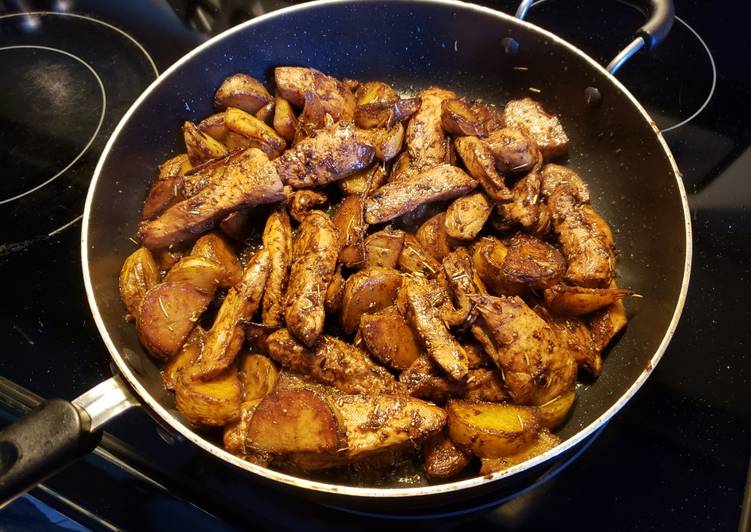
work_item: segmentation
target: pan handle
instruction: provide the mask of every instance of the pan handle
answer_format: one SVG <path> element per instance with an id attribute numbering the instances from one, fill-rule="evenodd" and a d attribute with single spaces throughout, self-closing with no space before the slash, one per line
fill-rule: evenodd
<path id="1" fill-rule="evenodd" d="M 675 14 L 673 0 L 639 0 L 638 3 L 645 7 L 648 21 L 636 31 L 630 44 L 620 51 L 612 61 L 607 65 L 606 69 L 613 74 L 634 55 L 645 46 L 647 50 L 653 49 L 665 39 L 673 25 Z M 524 19 L 530 7 L 544 0 L 521 0 L 515 14 L 520 20 Z"/>
<path id="2" fill-rule="evenodd" d="M 0 508 L 60 469 L 92 451 L 100 441 L 102 434 L 101 427 L 103 423 L 138 403 L 120 377 L 115 376 L 98 385 L 71 402 L 60 399 L 52 399 L 45 401 L 27 415 L 0 431 Z"/>

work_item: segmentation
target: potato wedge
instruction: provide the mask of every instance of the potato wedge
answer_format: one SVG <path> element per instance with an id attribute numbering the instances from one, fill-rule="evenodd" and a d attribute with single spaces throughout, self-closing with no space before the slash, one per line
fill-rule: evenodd
<path id="1" fill-rule="evenodd" d="M 507 241 L 507 254 L 502 266 L 501 278 L 507 292 L 519 294 L 529 289 L 538 290 L 547 288 L 555 284 L 563 275 L 566 268 L 565 259 L 559 250 L 546 242 L 533 236 L 518 232 Z"/>
<path id="2" fill-rule="evenodd" d="M 264 152 L 271 159 L 278 157 L 286 147 L 286 143 L 284 139 L 276 133 L 276 131 L 265 123 L 252 115 L 234 107 L 230 107 L 224 112 L 226 127 L 230 130 L 248 139 L 248 146 L 257 148 Z"/>
<path id="3" fill-rule="evenodd" d="M 175 389 L 176 408 L 188 421 L 196 425 L 207 426 L 221 426 L 239 418 L 242 399 L 242 390 L 237 368 L 233 366 L 216 375 L 210 380 L 204 380 L 198 375 L 196 366 L 191 366 L 180 372 Z"/>
<path id="4" fill-rule="evenodd" d="M 388 268 L 396 268 L 404 243 L 405 234 L 402 230 L 388 229 L 384 229 L 368 236 L 364 243 L 365 251 L 365 268 L 379 267 Z"/>
<path id="5" fill-rule="evenodd" d="M 230 107 L 238 108 L 247 113 L 254 114 L 266 105 L 272 102 L 273 98 L 261 82 L 254 78 L 244 73 L 237 73 L 230 76 L 224 80 L 217 90 L 214 97 L 214 104 L 217 109 L 221 110 Z"/>
<path id="6" fill-rule="evenodd" d="M 160 166 L 158 176 L 151 186 L 143 207 L 142 214 L 142 219 L 148 219 L 158 214 L 171 205 L 183 198 L 181 192 L 182 178 L 186 172 L 193 168 L 187 154 L 181 154 L 168 160 Z"/>
<path id="7" fill-rule="evenodd" d="M 426 476 L 432 480 L 445 479 L 454 476 L 462 471 L 471 461 L 472 455 L 457 446 L 444 431 L 425 440 L 422 450 L 423 452 L 423 465 Z"/>
<path id="8" fill-rule="evenodd" d="M 268 103 L 259 109 L 254 115 L 258 119 L 265 123 L 265 124 L 273 127 L 273 119 L 275 115 L 275 102 L 273 101 Z"/>
<path id="9" fill-rule="evenodd" d="M 307 390 L 276 390 L 264 398 L 256 407 L 246 429 L 246 439 L 253 448 L 273 454 L 284 454 L 302 452 L 333 454 L 340 448 L 341 439 L 338 421 L 328 402 L 317 394 Z"/>
<path id="10" fill-rule="evenodd" d="M 454 381 L 445 376 L 444 372 L 426 355 L 420 355 L 409 367 L 400 374 L 399 380 L 406 388 L 409 395 L 441 404 L 445 403 L 450 397 L 462 397 L 466 391 L 466 387 L 464 381 Z"/>
<path id="11" fill-rule="evenodd" d="M 622 301 L 618 301 L 598 311 L 589 318 L 589 325 L 595 350 L 599 352 L 603 351 L 617 334 L 625 327 L 628 321 L 625 307 Z"/>
<path id="12" fill-rule="evenodd" d="M 368 196 L 385 182 L 388 175 L 383 164 L 375 164 L 367 168 L 360 171 L 338 182 L 341 191 L 346 195 L 358 194 Z"/>
<path id="13" fill-rule="evenodd" d="M 188 254 L 191 248 L 185 243 L 175 245 L 171 245 L 167 247 L 151 249 L 151 253 L 160 271 L 167 271 L 173 267 L 177 262 Z"/>
<path id="14" fill-rule="evenodd" d="M 451 251 L 455 243 L 447 234 L 445 225 L 446 213 L 442 212 L 430 218 L 421 225 L 416 232 L 415 236 L 422 246 L 426 250 L 438 261 L 442 261 Z"/>
<path id="15" fill-rule="evenodd" d="M 365 143 L 373 146 L 376 159 L 383 162 L 388 162 L 398 155 L 401 151 L 403 145 L 405 132 L 403 125 L 399 122 L 389 128 L 377 128 L 366 130 L 358 130 L 358 137 Z"/>
<path id="16" fill-rule="evenodd" d="M 260 400 L 270 393 L 275 387 L 278 375 L 278 371 L 275 365 L 268 357 L 258 354 L 246 354 L 240 357 L 239 368 L 239 376 L 243 390 L 243 401 L 249 401 Z"/>
<path id="17" fill-rule="evenodd" d="M 184 281 L 199 289 L 213 293 L 215 291 L 224 275 L 224 271 L 221 265 L 211 259 L 198 256 L 189 255 L 180 259 L 167 273 L 163 282 L 179 282 Z"/>
<path id="18" fill-rule="evenodd" d="M 364 221 L 364 212 L 363 199 L 358 195 L 351 195 L 344 198 L 331 217 L 332 222 L 338 231 L 340 239 L 341 249 L 338 260 L 347 267 L 356 267 L 364 261 L 364 249 L 363 240 L 367 227 Z"/>
<path id="19" fill-rule="evenodd" d="M 219 222 L 219 228 L 224 235 L 237 242 L 242 242 L 250 235 L 253 229 L 252 208 L 242 208 L 229 214 Z"/>
<path id="20" fill-rule="evenodd" d="M 144 297 L 149 290 L 159 283 L 160 279 L 159 268 L 149 250 L 142 247 L 131 254 L 124 262 L 119 277 L 119 289 L 121 299 L 128 313 L 126 320 L 130 321 L 135 320 Z"/>
<path id="21" fill-rule="evenodd" d="M 182 125 L 183 133 L 187 154 L 191 164 L 195 165 L 208 160 L 224 156 L 227 152 L 227 148 L 223 144 L 206 134 L 201 132 L 192 122 L 187 121 Z"/>
<path id="22" fill-rule="evenodd" d="M 487 132 L 482 121 L 474 113 L 469 103 L 461 99 L 455 98 L 443 100 L 441 107 L 441 123 L 445 132 L 455 136 L 464 136 L 471 135 L 480 137 L 485 136 Z"/>
<path id="23" fill-rule="evenodd" d="M 247 266 L 239 283 L 229 290 L 218 312 L 214 322 L 207 334 L 204 348 L 201 359 L 197 365 L 196 376 L 208 380 L 213 378 L 232 364 L 245 339 L 245 334 L 242 324 L 252 318 L 259 306 L 271 265 L 268 250 L 261 250 L 252 257 Z"/>
<path id="24" fill-rule="evenodd" d="M 342 304 L 341 325 L 345 332 L 351 334 L 358 328 L 361 316 L 365 313 L 377 311 L 392 305 L 398 290 L 402 283 L 402 276 L 398 271 L 386 268 L 367 268 L 354 274 L 347 279 Z"/>
<path id="25" fill-rule="evenodd" d="M 569 140 L 557 116 L 548 114 L 539 103 L 530 98 L 525 98 L 518 100 L 512 100 L 507 103 L 504 109 L 503 116 L 506 126 L 521 129 L 538 147 L 543 156 L 547 160 L 554 157 L 562 155 L 568 152 Z"/>
<path id="26" fill-rule="evenodd" d="M 505 179 L 496 169 L 494 157 L 486 142 L 475 136 L 456 137 L 453 144 L 467 171 L 470 175 L 479 182 L 486 194 L 492 199 L 498 202 L 506 202 L 511 201 L 512 195 L 505 183 Z"/>
<path id="27" fill-rule="evenodd" d="M 533 442 L 539 433 L 540 423 L 537 409 L 518 405 L 450 400 L 446 407 L 448 432 L 453 441 L 469 450 L 475 455 L 486 458 L 493 458 L 505 456 L 518 452 Z"/>
<path id="28" fill-rule="evenodd" d="M 371 82 L 360 83 L 355 93 L 355 98 L 357 106 L 375 103 L 394 103 L 399 101 L 399 95 L 391 86 L 386 83 L 379 81 L 369 81 Z"/>
<path id="29" fill-rule="evenodd" d="M 588 288 L 558 284 L 545 290 L 544 295 L 546 303 L 552 312 L 558 314 L 572 316 L 584 315 L 610 305 L 634 293 L 630 290 L 617 288 Z"/>
<path id="30" fill-rule="evenodd" d="M 223 443 L 224 447 L 227 451 L 252 463 L 266 467 L 271 463 L 271 456 L 267 453 L 260 452 L 250 447 L 246 437 L 247 427 L 261 399 L 256 400 L 244 401 L 241 405 L 241 409 L 239 419 L 228 423 L 224 426 L 223 433 Z"/>
<path id="31" fill-rule="evenodd" d="M 243 269 L 235 252 L 227 241 L 219 233 L 213 232 L 205 235 L 199 238 L 194 245 L 190 253 L 192 256 L 203 257 L 217 263 L 222 269 L 223 273 L 219 280 L 219 287 L 228 288 L 238 283 L 242 277 Z"/>
<path id="32" fill-rule="evenodd" d="M 345 281 L 341 272 L 341 264 L 337 269 L 333 276 L 333 278 L 327 288 L 324 303 L 325 311 L 329 314 L 337 314 L 341 313 L 345 285 Z"/>
<path id="33" fill-rule="evenodd" d="M 507 285 L 504 281 L 502 272 L 504 263 L 508 254 L 508 248 L 500 241 L 492 237 L 484 237 L 475 243 L 472 247 L 472 262 L 474 270 L 491 293 L 498 294 L 504 294 L 508 289 Z"/>
<path id="34" fill-rule="evenodd" d="M 576 399 L 576 391 L 572 389 L 543 404 L 538 407 L 540 422 L 542 426 L 550 430 L 554 430 L 561 426 L 566 419 Z"/>
<path id="35" fill-rule="evenodd" d="M 446 211 L 444 224 L 446 232 L 449 237 L 461 240 L 473 240 L 482 229 L 485 223 L 489 217 L 493 208 L 493 205 L 483 192 L 475 192 L 454 200 Z"/>
<path id="36" fill-rule="evenodd" d="M 419 341 L 406 321 L 392 306 L 374 313 L 363 314 L 360 320 L 360 326 L 359 330 L 363 341 L 369 353 L 380 362 L 391 368 L 399 370 L 405 370 L 422 354 L 422 348 Z"/>
<path id="37" fill-rule="evenodd" d="M 407 273 L 418 273 L 430 278 L 434 278 L 440 270 L 440 264 L 421 244 L 415 237 L 409 234 L 405 234 L 403 245 L 398 261 L 398 268 Z"/>
<path id="38" fill-rule="evenodd" d="M 197 124 L 197 128 L 202 132 L 208 135 L 218 141 L 224 143 L 229 132 L 224 121 L 224 112 L 216 113 L 207 117 Z"/>
<path id="39" fill-rule="evenodd" d="M 173 357 L 162 367 L 161 374 L 166 389 L 171 390 L 175 390 L 180 373 L 195 362 L 202 352 L 205 339 L 205 330 L 198 324 L 190 334 L 177 355 Z"/>
<path id="40" fill-rule="evenodd" d="M 277 96 L 275 99 L 275 108 L 273 118 L 273 127 L 280 136 L 289 142 L 294 140 L 296 131 L 298 126 L 298 121 L 291 106 L 288 101 L 283 98 Z"/>
<path id="41" fill-rule="evenodd" d="M 534 442 L 516 453 L 507 456 L 496 458 L 482 458 L 481 462 L 480 475 L 486 475 L 503 471 L 537 456 L 557 446 L 561 441 L 559 437 L 553 434 L 546 429 L 542 429 Z"/>

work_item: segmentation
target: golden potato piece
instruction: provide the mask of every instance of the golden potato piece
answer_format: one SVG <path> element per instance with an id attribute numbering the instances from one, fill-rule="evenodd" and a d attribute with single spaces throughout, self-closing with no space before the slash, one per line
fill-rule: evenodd
<path id="1" fill-rule="evenodd" d="M 564 154 L 568 152 L 569 140 L 557 116 L 548 114 L 539 103 L 530 98 L 525 98 L 518 100 L 512 100 L 507 103 L 504 109 L 503 116 L 506 126 L 521 129 L 539 147 L 540 151 L 546 160 Z"/>
<path id="2" fill-rule="evenodd" d="M 143 207 L 142 214 L 142 219 L 148 219 L 158 214 L 174 203 L 182 199 L 181 190 L 182 178 L 192 167 L 187 154 L 181 154 L 168 160 L 159 167 L 159 172 L 157 177 L 151 186 Z"/>
<path id="3" fill-rule="evenodd" d="M 474 270 L 492 294 L 504 294 L 508 289 L 507 285 L 503 276 L 503 265 L 506 259 L 508 252 L 508 248 L 500 241 L 492 237 L 484 237 L 475 243 L 472 247 L 472 263 Z"/>
<path id="4" fill-rule="evenodd" d="M 375 164 L 367 168 L 357 172 L 346 178 L 339 181 L 338 183 L 341 190 L 344 194 L 349 195 L 355 194 L 368 196 L 383 184 L 388 176 L 383 164 Z"/>
<path id="5" fill-rule="evenodd" d="M 333 276 L 333 278 L 326 290 L 324 305 L 325 311 L 330 314 L 338 314 L 341 312 L 345 285 L 345 281 L 341 272 L 341 264 L 337 269 Z"/>
<path id="6" fill-rule="evenodd" d="M 564 257 L 555 247 L 533 236 L 522 233 L 517 233 L 507 241 L 508 250 L 503 265 L 501 275 L 508 293 L 520 293 L 527 289 L 544 289 L 556 283 L 565 272 L 566 266 Z"/>
<path id="7" fill-rule="evenodd" d="M 143 344 L 155 358 L 167 359 L 177 354 L 199 318 L 213 298 L 214 292 L 197 288 L 186 281 L 165 281 L 149 290 L 142 301 L 138 315 L 137 322 L 139 338 Z"/>
<path id="8" fill-rule="evenodd" d="M 293 141 L 295 137 L 295 133 L 298 127 L 298 121 L 290 104 L 284 99 L 277 96 L 275 100 L 275 108 L 273 118 L 273 127 L 280 136 L 289 142 Z"/>
<path id="9" fill-rule="evenodd" d="M 571 316 L 578 316 L 589 313 L 610 305 L 628 296 L 633 295 L 633 291 L 619 288 L 588 288 L 559 284 L 549 288 L 544 291 L 545 302 L 553 313 Z"/>
<path id="10" fill-rule="evenodd" d="M 177 385 L 178 378 L 182 370 L 190 366 L 195 362 L 202 352 L 205 339 L 205 330 L 198 324 L 190 334 L 177 355 L 171 358 L 162 368 L 161 374 L 165 387 L 169 390 L 174 390 Z"/>
<path id="11" fill-rule="evenodd" d="M 269 93 L 261 82 L 246 74 L 242 73 L 237 73 L 230 76 L 224 80 L 218 89 L 214 97 L 214 104 L 217 109 L 224 109 L 230 107 L 238 108 L 248 113 L 253 114 L 259 111 L 263 107 L 273 101 L 273 97 Z"/>
<path id="12" fill-rule="evenodd" d="M 199 130 L 192 122 L 186 121 L 182 127 L 187 154 L 191 163 L 195 165 L 208 160 L 224 156 L 227 152 L 226 148 L 223 144 Z"/>
<path id="13" fill-rule="evenodd" d="M 358 138 L 364 143 L 373 146 L 376 159 L 380 161 L 387 162 L 391 160 L 398 155 L 401 151 L 404 140 L 404 128 L 401 123 L 397 123 L 389 128 L 377 128 L 357 131 Z"/>
<path id="14" fill-rule="evenodd" d="M 332 222 L 338 231 L 340 239 L 341 249 L 338 260 L 347 267 L 356 267 L 364 261 L 364 249 L 363 240 L 367 227 L 364 221 L 364 212 L 363 199 L 358 195 L 351 195 L 344 198 L 331 217 Z"/>
<path id="15" fill-rule="evenodd" d="M 409 234 L 405 234 L 402 249 L 398 261 L 398 268 L 402 271 L 409 273 L 418 273 L 430 278 L 434 278 L 440 270 L 440 264 L 421 244 L 415 237 Z"/>
<path id="16" fill-rule="evenodd" d="M 483 192 L 476 192 L 459 198 L 454 201 L 448 208 L 445 215 L 445 226 L 446 232 L 449 237 L 461 240 L 473 240 L 482 229 L 484 225 L 491 213 L 493 205 Z"/>
<path id="17" fill-rule="evenodd" d="M 275 113 L 275 102 L 273 101 L 265 105 L 256 112 L 254 116 L 266 124 L 273 127 L 273 120 Z"/>
<path id="18" fill-rule="evenodd" d="M 469 450 L 475 455 L 486 458 L 496 458 L 516 453 L 532 443 L 536 438 L 540 428 L 540 422 L 537 409 L 518 405 L 450 400 L 446 408 L 448 417 L 447 423 L 449 435 L 453 441 Z"/>
<path id="19" fill-rule="evenodd" d="M 179 282 L 184 281 L 199 289 L 213 293 L 224 275 L 224 271 L 221 265 L 209 258 L 198 256 L 189 255 L 180 259 L 167 273 L 163 282 Z"/>
<path id="20" fill-rule="evenodd" d="M 441 121 L 443 128 L 448 134 L 456 136 L 465 136 L 470 135 L 483 137 L 487 133 L 484 125 L 480 119 L 474 113 L 469 103 L 461 99 L 455 98 L 443 100 L 441 107 Z"/>
<path id="21" fill-rule="evenodd" d="M 286 288 L 292 256 L 292 231 L 289 217 L 285 209 L 281 208 L 271 213 L 267 219 L 262 238 L 264 248 L 270 253 L 270 269 L 263 297 L 262 316 L 263 324 L 272 327 L 280 327 L 283 321 L 284 307 L 284 293 Z"/>
<path id="22" fill-rule="evenodd" d="M 164 271 L 171 269 L 178 261 L 189 253 L 190 249 L 185 243 L 176 245 L 172 245 L 162 248 L 156 248 L 150 250 L 159 270 Z"/>
<path id="23" fill-rule="evenodd" d="M 209 116 L 199 122 L 197 126 L 200 131 L 210 136 L 219 142 L 223 142 L 226 140 L 228 133 L 224 119 L 224 113 L 220 112 Z"/>
<path id="24" fill-rule="evenodd" d="M 141 247 L 130 255 L 123 264 L 119 277 L 119 289 L 121 299 L 128 313 L 127 320 L 134 320 L 138 313 L 142 301 L 146 293 L 160 281 L 160 274 L 159 269 L 151 253 L 148 249 Z"/>
<path id="25" fill-rule="evenodd" d="M 368 236 L 364 243 L 365 251 L 365 268 L 379 267 L 388 268 L 396 268 L 403 246 L 405 237 L 405 233 L 401 230 L 389 229 L 384 229 Z"/>
<path id="26" fill-rule="evenodd" d="M 534 142 L 519 129 L 511 128 L 503 128 L 493 132 L 487 137 L 486 142 L 494 158 L 496 169 L 505 175 L 526 172 L 532 169 L 540 160 L 540 154 Z"/>
<path id="27" fill-rule="evenodd" d="M 242 390 L 236 366 L 230 367 L 215 376 L 210 380 L 202 380 L 197 374 L 198 367 L 194 366 L 184 369 L 179 375 L 175 391 L 176 408 L 188 421 L 196 425 L 209 426 L 221 426 L 239 418 L 242 399 Z"/>
<path id="28" fill-rule="evenodd" d="M 234 107 L 230 107 L 224 112 L 226 127 L 230 130 L 248 139 L 248 146 L 260 149 L 271 159 L 278 157 L 286 147 L 286 143 L 284 139 L 277 134 L 275 130 L 262 121 L 252 115 Z"/>
<path id="29" fill-rule="evenodd" d="M 347 279 L 342 304 L 341 324 L 344 331 L 351 334 L 358 328 L 362 314 L 370 312 L 375 312 L 392 305 L 396 297 L 396 293 L 402 283 L 402 276 L 398 271 L 386 268 L 367 268 L 354 274 Z"/>
<path id="30" fill-rule="evenodd" d="M 217 263 L 222 269 L 223 273 L 219 281 L 219 286 L 223 288 L 228 288 L 238 283 L 242 277 L 243 268 L 235 252 L 227 241 L 219 233 L 211 232 L 199 238 L 194 245 L 190 253 L 192 256 L 203 257 Z"/>
<path id="31" fill-rule="evenodd" d="M 355 98 L 357 106 L 375 103 L 396 103 L 399 99 L 399 95 L 391 86 L 386 83 L 378 81 L 360 83 L 355 93 Z"/>
<path id="32" fill-rule="evenodd" d="M 275 387 L 278 375 L 278 371 L 275 365 L 268 357 L 258 354 L 246 354 L 240 357 L 239 368 L 239 376 L 242 384 L 244 401 L 249 401 L 260 400 L 270 393 Z"/>
<path id="33" fill-rule="evenodd" d="M 542 429 L 534 442 L 523 449 L 513 454 L 507 456 L 495 458 L 482 458 L 481 461 L 480 475 L 488 475 L 496 472 L 500 472 L 522 463 L 539 455 L 555 447 L 561 442 L 560 438 L 550 432 L 546 429 Z"/>
<path id="34" fill-rule="evenodd" d="M 622 301 L 616 301 L 616 302 L 598 311 L 589 318 L 589 325 L 595 350 L 599 352 L 603 351 L 617 334 L 625 327 L 628 321 L 625 307 Z"/>
<path id="35" fill-rule="evenodd" d="M 428 251 L 436 260 L 441 261 L 450 253 L 454 245 L 454 243 L 447 233 L 445 224 L 446 216 L 446 212 L 442 212 L 430 218 L 421 225 L 416 232 L 415 236 L 424 249 Z"/>
<path id="36" fill-rule="evenodd" d="M 506 186 L 504 177 L 496 169 L 494 157 L 486 142 L 476 136 L 455 137 L 454 146 L 469 174 L 478 181 L 487 195 L 494 200 L 500 202 L 509 202 L 512 198 L 511 192 Z"/>
<path id="37" fill-rule="evenodd" d="M 219 228 L 223 234 L 237 242 L 241 242 L 247 238 L 252 230 L 252 208 L 242 208 L 229 214 L 220 221 Z"/>
<path id="38" fill-rule="evenodd" d="M 423 452 L 423 465 L 426 476 L 432 480 L 444 479 L 452 477 L 458 474 L 470 463 L 472 458 L 471 454 L 461 449 L 447 436 L 445 432 L 441 432 L 425 440 L 422 450 Z"/>
<path id="39" fill-rule="evenodd" d="M 323 193 L 307 189 L 294 191 L 290 194 L 288 206 L 289 212 L 293 219 L 298 222 L 302 222 L 305 217 L 316 207 L 326 204 L 328 200 L 327 196 Z"/>
<path id="40" fill-rule="evenodd" d="M 404 318 L 398 313 L 394 307 L 389 307 L 378 312 L 361 315 L 359 330 L 363 341 L 369 353 L 379 361 L 389 367 L 399 370 L 405 370 L 422 354 L 422 349 L 417 338 Z"/>
<path id="41" fill-rule="evenodd" d="M 246 439 L 255 449 L 274 454 L 285 454 L 299 452 L 324 453 L 335 453 L 340 447 L 340 430 L 337 418 L 326 400 L 315 393 L 307 390 L 288 390 L 276 390 L 264 398 L 256 407 L 246 429 Z"/>
<path id="42" fill-rule="evenodd" d="M 223 431 L 223 444 L 225 449 L 229 452 L 255 464 L 267 467 L 271 461 L 271 456 L 267 453 L 263 453 L 250 447 L 246 438 L 247 427 L 261 399 L 249 401 L 244 401 L 241 405 L 240 415 L 238 419 L 225 425 Z"/>
<path id="43" fill-rule="evenodd" d="M 538 408 L 541 425 L 547 429 L 554 430 L 561 426 L 566 419 L 576 399 L 576 392 L 572 389 L 539 406 Z"/>

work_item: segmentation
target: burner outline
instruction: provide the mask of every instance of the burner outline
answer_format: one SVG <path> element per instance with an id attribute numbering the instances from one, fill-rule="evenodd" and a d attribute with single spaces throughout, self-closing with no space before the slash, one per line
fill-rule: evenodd
<path id="1" fill-rule="evenodd" d="M 0 199 L 0 205 L 9 203 L 26 196 L 44 187 L 58 178 L 68 170 L 86 153 L 97 137 L 103 123 L 106 112 L 107 102 L 105 89 L 102 80 L 94 69 L 85 61 L 79 57 L 67 51 L 51 47 L 36 45 L 13 45 L 15 46 L 0 47 L 0 52 L 8 50 L 21 49 L 38 49 L 62 54 L 71 58 L 77 61 L 87 68 L 94 76 L 99 86 L 102 99 L 102 107 L 98 123 L 94 131 L 89 140 L 82 150 L 63 168 L 50 178 L 38 185 L 12 197 Z"/>

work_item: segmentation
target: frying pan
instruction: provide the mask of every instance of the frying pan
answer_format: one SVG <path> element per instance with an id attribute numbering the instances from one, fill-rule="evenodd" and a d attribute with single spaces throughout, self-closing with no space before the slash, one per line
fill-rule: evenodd
<path id="1" fill-rule="evenodd" d="M 598 430 L 636 393 L 660 359 L 677 325 L 687 291 L 691 254 L 690 218 L 684 189 L 676 163 L 650 116 L 611 73 L 641 48 L 653 48 L 667 35 L 673 20 L 672 0 L 647 1 L 648 22 L 637 32 L 632 41 L 606 69 L 578 49 L 549 32 L 521 20 L 532 0 L 524 0 L 515 17 L 482 7 L 450 0 L 315 1 L 256 18 L 219 35 L 185 56 L 155 81 L 127 112 L 107 144 L 93 176 L 86 203 L 82 233 L 82 262 L 86 291 L 96 323 L 119 373 L 71 402 L 50 399 L 37 410 L 0 432 L 0 496 L 5 502 L 96 446 L 103 424 L 128 408 L 140 405 L 162 425 L 262 483 L 345 508 L 429 508 L 472 499 L 532 481 L 553 460 Z M 175 410 L 173 396 L 164 390 L 158 366 L 138 343 L 134 326 L 124 321 L 117 285 L 120 266 L 133 249 L 129 237 L 136 233 L 140 210 L 156 166 L 182 149 L 176 131 L 183 120 L 197 121 L 212 112 L 212 96 L 220 81 L 239 70 L 269 83 L 275 65 L 312 66 L 337 77 L 384 80 L 407 94 L 433 84 L 448 87 L 463 95 L 500 104 L 511 98 L 533 96 L 549 111 L 559 115 L 573 145 L 567 163 L 589 183 L 594 204 L 614 228 L 620 255 L 618 272 L 620 283 L 645 296 L 630 304 L 631 321 L 625 333 L 607 355 L 601 378 L 581 388 L 574 412 L 560 433 L 563 444 L 508 471 L 441 484 L 410 487 L 363 487 L 300 478 L 251 464 L 226 452 L 215 441 L 194 430 Z"/>

